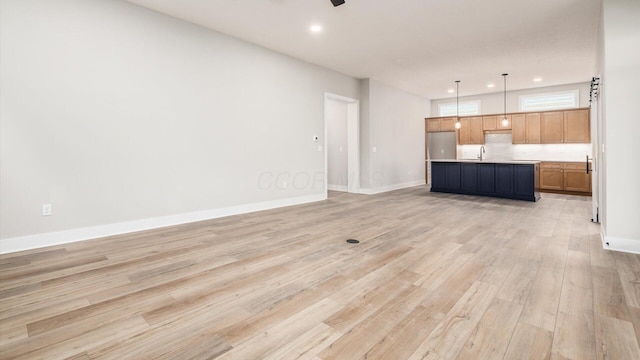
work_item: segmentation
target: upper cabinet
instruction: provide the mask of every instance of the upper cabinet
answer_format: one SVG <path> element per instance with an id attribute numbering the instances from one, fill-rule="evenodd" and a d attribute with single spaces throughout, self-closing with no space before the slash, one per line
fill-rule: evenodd
<path id="1" fill-rule="evenodd" d="M 564 113 L 560 111 L 561 112 L 546 112 L 542 113 L 541 117 L 541 121 L 542 143 L 562 143 L 564 134 Z"/>
<path id="2" fill-rule="evenodd" d="M 460 118 L 461 127 L 458 132 L 458 142 L 460 145 L 473 144 L 484 144 L 483 122 L 483 118 L 479 116 L 474 117 L 466 117 Z"/>
<path id="3" fill-rule="evenodd" d="M 590 143 L 590 130 L 589 109 L 577 109 L 564 111 L 546 112 L 542 113 L 541 127 L 542 137 L 542 143 Z"/>
<path id="4" fill-rule="evenodd" d="M 527 143 L 532 144 L 539 144 L 541 141 L 541 131 L 540 126 L 541 122 L 541 118 L 539 113 L 526 113 L 527 139 Z"/>
<path id="5" fill-rule="evenodd" d="M 455 127 L 456 117 L 446 117 L 444 118 L 426 118 L 426 132 L 430 132 L 455 131 Z"/>
<path id="6" fill-rule="evenodd" d="M 590 109 L 577 109 L 579 110 L 568 111 L 564 111 L 564 143 L 591 143 L 590 134 Z"/>
<path id="7" fill-rule="evenodd" d="M 499 133 L 512 132 L 512 144 L 541 144 L 564 143 L 590 143 L 590 109 L 585 108 L 566 110 L 507 114 L 507 126 L 503 126 L 502 121 L 505 115 L 468 116 L 460 118 L 462 128 L 458 130 L 458 141 L 459 145 L 474 144 L 484 144 L 484 132 L 495 132 Z M 426 132 L 456 131 L 455 127 L 456 117 L 426 118 Z"/>
<path id="8" fill-rule="evenodd" d="M 540 128 L 540 113 L 525 113 L 521 114 L 511 114 L 512 138 L 512 144 L 539 144 L 541 135 Z"/>
<path id="9" fill-rule="evenodd" d="M 486 131 L 508 130 L 512 129 L 511 120 L 511 115 L 506 115 L 507 119 L 507 126 L 503 125 L 502 121 L 505 115 L 493 115 L 491 116 L 483 116 L 483 130 Z"/>
<path id="10" fill-rule="evenodd" d="M 426 131 L 429 132 L 439 132 L 440 130 L 440 123 L 441 123 L 439 118 L 432 118 L 430 119 L 426 119 Z"/>

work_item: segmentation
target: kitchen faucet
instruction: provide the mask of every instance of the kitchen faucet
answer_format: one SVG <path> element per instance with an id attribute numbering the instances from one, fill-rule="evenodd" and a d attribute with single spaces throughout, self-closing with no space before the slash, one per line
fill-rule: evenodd
<path id="1" fill-rule="evenodd" d="M 481 162 L 483 159 L 483 153 L 486 153 L 485 149 L 486 148 L 482 145 L 480 149 L 479 156 L 478 154 L 478 158 Z"/>

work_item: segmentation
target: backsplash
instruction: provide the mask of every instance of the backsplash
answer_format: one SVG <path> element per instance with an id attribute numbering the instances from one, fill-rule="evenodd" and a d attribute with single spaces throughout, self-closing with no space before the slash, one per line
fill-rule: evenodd
<path id="1" fill-rule="evenodd" d="M 512 144 L 512 138 L 511 134 L 486 134 L 484 147 L 486 152 L 482 155 L 484 159 L 493 160 L 530 160 L 553 161 L 571 161 L 580 162 L 585 161 L 585 155 L 592 156 L 592 144 Z M 457 159 L 475 159 L 478 157 L 481 145 L 457 145 Z"/>

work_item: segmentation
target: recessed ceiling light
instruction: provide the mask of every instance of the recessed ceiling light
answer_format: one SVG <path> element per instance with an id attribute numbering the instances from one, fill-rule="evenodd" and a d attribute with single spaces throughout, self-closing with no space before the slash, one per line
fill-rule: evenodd
<path id="1" fill-rule="evenodd" d="M 314 33 L 318 33 L 322 31 L 322 26 L 320 25 L 313 25 L 310 27 L 310 31 Z"/>
<path id="2" fill-rule="evenodd" d="M 455 92 L 454 91 L 454 89 L 450 89 L 446 92 L 451 93 Z"/>
<path id="3" fill-rule="evenodd" d="M 491 83 L 492 84 L 488 84 L 487 87 L 489 88 L 493 88 L 495 85 Z"/>
<path id="4" fill-rule="evenodd" d="M 534 78 L 533 81 L 536 82 L 541 82 L 542 80 L 542 78 L 538 77 L 536 78 Z"/>

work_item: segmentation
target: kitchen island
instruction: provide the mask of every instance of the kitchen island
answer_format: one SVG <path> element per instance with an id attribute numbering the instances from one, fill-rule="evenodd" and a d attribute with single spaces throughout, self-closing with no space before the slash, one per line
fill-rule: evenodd
<path id="1" fill-rule="evenodd" d="M 535 202 L 540 199 L 539 186 L 540 161 L 507 161 L 485 160 L 431 160 L 431 192 L 438 192 L 495 197 L 529 201 Z"/>

